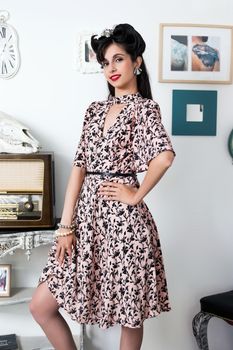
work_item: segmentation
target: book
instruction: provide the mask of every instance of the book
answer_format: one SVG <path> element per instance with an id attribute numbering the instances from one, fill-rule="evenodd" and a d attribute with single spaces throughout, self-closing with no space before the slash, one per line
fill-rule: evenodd
<path id="1" fill-rule="evenodd" d="M 9 334 L 7 335 L 0 335 L 0 350 L 19 350 L 19 349 L 17 341 L 16 334 Z"/>

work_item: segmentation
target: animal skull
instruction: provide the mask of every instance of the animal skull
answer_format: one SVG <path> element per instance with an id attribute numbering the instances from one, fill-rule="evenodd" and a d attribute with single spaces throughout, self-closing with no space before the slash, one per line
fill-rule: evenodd
<path id="1" fill-rule="evenodd" d="M 22 124 L 12 117 L 0 111 L 0 153 L 26 153 L 26 154 L 38 152 L 40 148 L 39 143 L 29 132 L 29 130 L 26 126 Z"/>

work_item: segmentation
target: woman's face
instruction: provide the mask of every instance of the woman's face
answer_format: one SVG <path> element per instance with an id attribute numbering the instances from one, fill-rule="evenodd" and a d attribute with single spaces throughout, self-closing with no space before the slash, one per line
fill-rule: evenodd
<path id="1" fill-rule="evenodd" d="M 133 62 L 130 56 L 124 49 L 123 46 L 113 43 L 106 49 L 104 60 L 102 64 L 105 77 L 110 84 L 115 88 L 115 92 L 122 93 L 129 93 L 137 91 L 137 81 L 134 72 L 135 67 L 139 67 L 141 62 L 141 58 L 139 56 L 135 62 Z"/>

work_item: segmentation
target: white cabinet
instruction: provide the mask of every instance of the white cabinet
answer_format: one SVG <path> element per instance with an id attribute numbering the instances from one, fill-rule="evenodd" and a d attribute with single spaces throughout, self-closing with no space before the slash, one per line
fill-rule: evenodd
<path id="1" fill-rule="evenodd" d="M 43 230 L 34 230 L 26 232 L 17 232 L 0 234 L 0 263 L 2 258 L 9 254 L 9 255 L 13 255 L 16 250 L 21 249 L 25 254 L 26 259 L 29 261 L 33 249 L 44 245 L 51 244 L 54 239 L 54 230 L 49 230 L 45 229 Z M 11 297 L 7 298 L 0 298 L 0 308 L 10 307 L 17 304 L 26 303 L 30 301 L 33 293 L 34 288 L 11 288 Z M 34 349 L 32 348 L 51 350 L 49 349 L 53 349 L 47 345 L 45 339 L 38 339 L 41 337 L 27 337 L 27 339 L 19 337 L 22 346 L 22 350 L 26 349 Z M 75 340 L 78 344 L 78 349 L 83 350 L 83 340 L 84 326 L 81 326 L 81 331 L 79 339 L 75 336 Z M 43 346 L 38 348 L 42 343 L 44 344 Z"/>

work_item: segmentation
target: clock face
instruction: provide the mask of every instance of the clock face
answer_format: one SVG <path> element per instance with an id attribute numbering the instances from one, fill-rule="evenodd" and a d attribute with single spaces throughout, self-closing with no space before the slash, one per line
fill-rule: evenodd
<path id="1" fill-rule="evenodd" d="M 3 78 L 10 78 L 14 76 L 17 72 L 19 68 L 20 56 L 19 58 L 18 40 L 17 35 L 13 27 L 5 23 L 1 24 L 0 25 L 0 77 Z"/>

